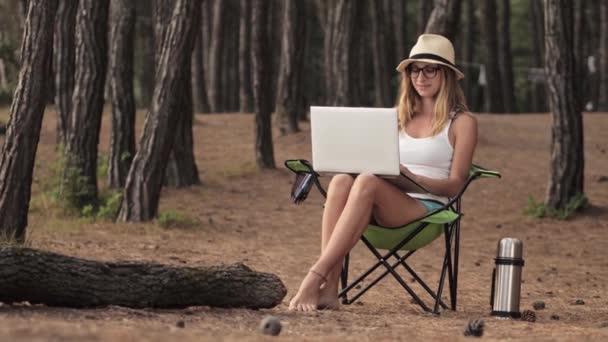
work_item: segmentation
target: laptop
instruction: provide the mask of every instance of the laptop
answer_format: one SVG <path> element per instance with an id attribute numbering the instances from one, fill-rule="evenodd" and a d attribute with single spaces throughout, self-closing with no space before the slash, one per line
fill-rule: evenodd
<path id="1" fill-rule="evenodd" d="M 392 108 L 336 107 L 311 106 L 311 130 L 312 158 L 315 171 L 321 174 L 348 173 L 354 174 L 369 173 L 386 177 L 395 177 L 399 175 L 399 154 L 398 121 L 397 110 Z"/>

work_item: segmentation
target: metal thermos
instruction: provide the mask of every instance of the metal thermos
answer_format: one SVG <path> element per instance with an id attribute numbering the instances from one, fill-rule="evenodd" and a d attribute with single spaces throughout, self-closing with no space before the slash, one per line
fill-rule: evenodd
<path id="1" fill-rule="evenodd" d="M 497 255 L 492 276 L 491 303 L 492 309 L 491 315 L 495 316 L 517 318 L 521 317 L 520 308 L 520 296 L 522 269 L 524 262 L 522 258 L 523 248 L 522 242 L 518 239 L 506 237 L 500 240 L 498 244 Z"/>

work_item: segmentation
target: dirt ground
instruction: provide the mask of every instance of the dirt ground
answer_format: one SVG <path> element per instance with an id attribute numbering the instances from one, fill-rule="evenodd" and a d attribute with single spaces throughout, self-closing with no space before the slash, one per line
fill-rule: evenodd
<path id="1" fill-rule="evenodd" d="M 252 116 L 244 114 L 198 115 L 195 121 L 195 153 L 203 185 L 184 189 L 163 189 L 159 211 L 176 210 L 199 223 L 190 229 L 163 229 L 156 222 L 129 224 L 61 218 L 54 209 L 49 196 L 40 190 L 47 179 L 54 158 L 55 112 L 51 108 L 45 116 L 38 153 L 28 231 L 28 242 L 32 247 L 95 260 L 145 260 L 178 265 L 203 265 L 242 262 L 258 271 L 276 273 L 286 285 L 288 293 L 280 306 L 267 310 L 223 309 L 196 307 L 180 310 L 136 310 L 120 307 L 81 309 L 56 308 L 24 303 L 17 305 L 0 304 L 0 341 L 108 341 L 325 340 L 381 341 L 388 340 L 465 340 L 463 329 L 470 319 L 483 318 L 486 324 L 484 340 L 580 341 L 608 339 L 608 254 L 606 240 L 608 229 L 608 114 L 585 113 L 585 190 L 591 204 L 584 212 L 566 221 L 533 218 L 522 214 L 530 198 L 543 200 L 548 178 L 550 130 L 551 119 L 548 114 L 514 115 L 479 115 L 480 137 L 475 159 L 477 163 L 501 172 L 504 178 L 483 180 L 473 183 L 464 199 L 457 312 L 445 311 L 439 316 L 423 313 L 393 279 L 386 278 L 354 305 L 346 306 L 335 312 L 295 313 L 287 311 L 287 304 L 319 251 L 322 196 L 314 193 L 299 207 L 290 202 L 291 173 L 282 166 L 287 158 L 310 158 L 309 125 L 302 124 L 302 132 L 286 136 L 274 135 L 276 170 L 257 171 L 254 162 L 254 122 Z M 506 235 L 523 240 L 525 264 L 523 271 L 521 309 L 531 309 L 534 301 L 545 301 L 546 309 L 536 311 L 538 318 L 535 323 L 512 320 L 500 320 L 489 316 L 491 274 L 498 240 Z M 437 241 L 414 256 L 411 264 L 435 287 L 441 264 L 441 240 Z M 257 328 L 265 315 L 276 315 L 282 320 L 283 330 L 278 338 L 261 335 Z M 352 253 L 353 272 L 361 271 L 373 262 L 368 251 L 359 244 Z M 109 143 L 109 117 L 105 112 L 100 149 L 107 154 Z M 6 119 L 8 108 L 0 109 L 1 117 Z M 139 113 L 138 124 L 143 122 L 143 113 Z M 580 298 L 584 305 L 572 304 Z"/>

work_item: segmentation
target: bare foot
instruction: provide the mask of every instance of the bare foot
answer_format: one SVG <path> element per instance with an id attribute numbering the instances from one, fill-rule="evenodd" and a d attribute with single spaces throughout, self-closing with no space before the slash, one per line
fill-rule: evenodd
<path id="1" fill-rule="evenodd" d="M 336 287 L 331 289 L 327 286 L 323 286 L 320 291 L 318 303 L 317 308 L 320 310 L 338 310 L 339 306 L 338 291 Z"/>
<path id="2" fill-rule="evenodd" d="M 319 303 L 320 287 L 324 281 L 323 277 L 314 272 L 309 272 L 302 282 L 298 291 L 289 304 L 289 310 L 304 311 L 310 311 L 317 310 L 318 304 Z"/>

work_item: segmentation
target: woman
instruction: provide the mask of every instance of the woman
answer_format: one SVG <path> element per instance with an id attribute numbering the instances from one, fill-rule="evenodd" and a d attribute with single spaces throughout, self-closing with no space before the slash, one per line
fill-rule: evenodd
<path id="1" fill-rule="evenodd" d="M 410 222 L 447 202 L 448 198 L 456 195 L 466 181 L 477 141 L 477 121 L 467 110 L 463 93 L 457 81 L 465 76 L 454 66 L 454 50 L 450 41 L 441 35 L 422 34 L 412 49 L 409 58 L 401 62 L 396 69 L 402 73 L 402 79 L 398 105 L 400 132 L 400 152 L 401 170 L 433 194 L 421 194 L 407 193 L 386 181 L 371 174 L 360 174 L 355 178 L 345 174 L 334 176 L 329 185 L 322 222 L 322 245 L 321 254 L 303 280 L 298 291 L 289 304 L 290 310 L 307 311 L 322 309 L 336 309 L 338 305 L 338 283 L 344 256 L 353 248 L 372 219 L 382 226 L 391 227 L 401 226 Z"/>

